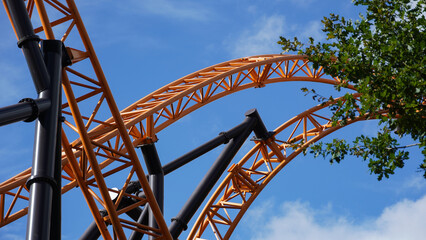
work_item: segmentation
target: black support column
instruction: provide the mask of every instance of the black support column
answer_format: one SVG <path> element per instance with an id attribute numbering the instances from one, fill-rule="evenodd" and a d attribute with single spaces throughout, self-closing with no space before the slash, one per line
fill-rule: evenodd
<path id="1" fill-rule="evenodd" d="M 45 61 L 50 77 L 50 86 L 39 94 L 39 98 L 50 99 L 51 105 L 50 109 L 41 113 L 36 124 L 36 130 L 34 147 L 32 175 L 27 182 L 27 186 L 30 191 L 30 197 L 28 214 L 27 235 L 28 240 L 38 239 L 49 240 L 51 235 L 61 235 L 55 229 L 51 229 L 51 226 L 60 227 L 51 221 L 58 221 L 59 215 L 52 219 L 52 206 L 55 206 L 54 212 L 60 211 L 60 186 L 55 177 L 60 179 L 60 174 L 57 173 L 61 163 L 58 151 L 60 140 L 60 110 L 61 96 L 62 42 L 58 40 L 46 40 L 41 43 Z M 55 168 L 57 169 L 55 174 Z"/>
<path id="2" fill-rule="evenodd" d="M 46 40 L 41 43 L 41 50 L 38 43 L 41 39 L 35 34 L 23 0 L 4 0 L 18 38 L 18 46 L 22 51 L 26 59 L 39 99 L 35 100 L 25 99 L 22 103 L 4 108 L 4 124 L 22 120 L 31 121 L 38 117 L 36 125 L 33 159 L 32 175 L 27 182 L 27 187 L 30 192 L 28 213 L 27 232 L 26 239 L 31 240 L 38 240 L 61 239 L 60 225 L 61 213 L 61 159 L 60 130 L 61 84 L 63 43 L 58 40 Z"/>
<path id="3" fill-rule="evenodd" d="M 209 170 L 178 214 L 173 220 L 169 228 L 171 234 L 174 239 L 178 238 L 182 231 L 186 230 L 188 223 L 216 183 L 238 151 L 253 130 L 256 129 L 255 133 L 261 135 L 255 137 L 262 137 L 268 135 L 266 128 L 264 130 L 262 127 L 258 128 L 257 125 L 261 121 L 257 112 L 254 108 L 246 113 L 246 118 L 243 123 L 246 127 L 239 135 L 231 139 L 220 155 Z"/>
<path id="4" fill-rule="evenodd" d="M 162 166 L 154 143 L 150 143 L 138 146 L 140 147 L 147 167 L 148 173 L 148 180 L 151 188 L 159 206 L 160 210 L 163 211 L 164 201 L 164 174 Z M 138 223 L 143 224 L 148 224 L 148 226 L 154 228 L 158 228 L 157 223 L 149 205 L 147 204 L 138 219 Z M 144 235 L 136 231 L 133 231 L 128 239 L 132 240 L 141 239 Z M 155 238 L 153 236 L 149 236 L 149 240 L 153 240 Z"/>
<path id="5" fill-rule="evenodd" d="M 37 93 L 41 93 L 41 92 L 49 87 L 49 76 L 44 62 L 43 56 L 40 50 L 38 43 L 40 41 L 39 37 L 35 34 L 23 0 L 4 0 L 9 10 L 10 17 L 17 35 L 18 39 L 18 47 L 21 48 L 27 62 Z"/>

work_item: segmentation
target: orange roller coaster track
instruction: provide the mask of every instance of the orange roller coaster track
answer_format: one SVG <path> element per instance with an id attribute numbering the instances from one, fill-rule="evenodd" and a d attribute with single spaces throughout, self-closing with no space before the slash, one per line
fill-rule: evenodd
<path id="1" fill-rule="evenodd" d="M 126 238 L 123 228 L 134 230 L 163 239 L 171 239 L 167 226 L 153 194 L 134 148 L 142 143 L 151 143 L 156 141 L 156 134 L 183 117 L 211 102 L 228 95 L 249 88 L 259 88 L 271 83 L 298 81 L 316 82 L 334 85 L 340 84 L 343 80 L 326 76 L 322 68 L 315 69 L 303 55 L 265 55 L 242 58 L 225 62 L 194 72 L 167 85 L 148 95 L 121 111 L 117 107 L 82 20 L 73 0 L 28 0 L 26 5 L 29 16 L 38 16 L 42 26 L 35 26 L 35 32 L 45 39 L 54 39 L 60 36 L 74 65 L 64 68 L 62 76 L 62 85 L 67 101 L 62 104 L 62 114 L 67 117 L 62 126 L 62 194 L 77 186 L 81 189 L 103 238 L 112 240 L 112 236 L 105 223 L 112 224 L 114 233 L 120 239 Z M 265 141 L 260 141 L 239 163 L 232 166 L 227 177 L 214 194 L 194 226 L 189 238 L 198 238 L 210 224 L 218 239 L 227 239 L 246 210 L 264 187 L 283 167 L 309 144 L 340 128 L 331 126 L 328 118 L 317 113 L 326 106 L 320 106 L 309 110 L 295 117 L 277 129 L 272 137 Z M 32 172 L 28 169 L 0 184 L 0 227 L 4 226 L 26 215 L 28 211 L 28 190 L 25 185 Z M 154 228 L 129 221 L 121 217 L 122 213 L 146 204 L 150 204 L 159 228 Z M 132 178 L 137 178 L 140 182 L 147 199 L 128 194 L 124 191 Z M 120 186 L 122 190 L 113 190 L 107 178 L 118 173 L 127 175 Z M 117 210 L 118 205 L 123 197 L 133 198 L 136 203 L 124 209 Z M 283 141 L 277 140 L 293 124 L 297 125 Z M 114 202 L 109 195 L 110 191 L 118 194 L 118 200 Z M 103 217 L 98 211 L 103 208 L 107 210 L 109 216 Z M 106 120 L 99 119 L 102 114 L 108 114 L 113 117 Z M 288 147 L 302 141 L 295 149 Z M 7 12 L 10 13 L 7 4 L 3 1 Z M 71 143 L 68 137 L 75 139 Z M 363 119 L 359 117 L 355 121 Z M 302 132 L 298 133 L 300 127 Z"/>

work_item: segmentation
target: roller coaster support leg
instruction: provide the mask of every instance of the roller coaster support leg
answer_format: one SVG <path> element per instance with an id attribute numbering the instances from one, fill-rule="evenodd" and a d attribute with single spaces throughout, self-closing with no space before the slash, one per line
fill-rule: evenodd
<path id="1" fill-rule="evenodd" d="M 18 39 L 18 45 L 22 50 L 27 62 L 39 99 L 27 101 L 5 108 L 5 124 L 22 120 L 31 121 L 38 117 L 34 147 L 32 175 L 27 182 L 27 187 L 30 191 L 28 214 L 27 239 L 61 239 L 61 141 L 61 125 L 60 118 L 61 96 L 61 78 L 63 63 L 63 43 L 58 40 L 46 40 L 41 43 L 41 51 L 38 45 L 40 40 L 34 31 L 23 0 L 4 0 L 8 14 Z"/>
<path id="2" fill-rule="evenodd" d="M 148 205 L 146 205 L 139 217 L 137 221 L 139 223 L 144 225 L 148 225 L 149 209 Z M 143 236 L 143 234 L 139 232 L 135 231 L 133 231 L 130 236 L 129 239 L 130 240 L 141 240 Z"/>
<path id="3" fill-rule="evenodd" d="M 93 221 L 86 230 L 83 234 L 79 239 L 80 240 L 97 240 L 101 235 L 101 234 L 95 221 Z M 106 210 L 104 209 L 99 211 L 101 212 L 100 213 L 101 217 L 104 217 L 108 215 Z"/>
<path id="4" fill-rule="evenodd" d="M 37 93 L 41 93 L 44 89 L 45 91 L 49 86 L 49 75 L 44 62 L 42 54 L 38 45 L 39 40 L 40 41 L 39 37 L 35 34 L 23 0 L 3 0 L 4 4 L 7 6 L 9 18 L 13 24 L 14 29 L 16 34 L 18 38 L 18 47 L 20 47 L 26 59 Z"/>
<path id="5" fill-rule="evenodd" d="M 172 219 L 172 222 L 169 228 L 171 234 L 174 239 L 178 238 L 182 231 L 186 229 L 188 223 L 216 183 L 231 161 L 245 141 L 252 131 L 256 129 L 255 133 L 257 138 L 262 138 L 268 135 L 268 132 L 261 126 L 257 126 L 257 124 L 262 123 L 256 110 L 254 109 L 247 112 L 245 121 L 242 123 L 246 124 L 246 128 L 237 136 L 231 139 L 220 155 L 202 180 L 176 217 Z"/>
<path id="6" fill-rule="evenodd" d="M 38 45 L 39 37 L 35 34 L 23 0 L 3 0 L 6 9 L 18 39 L 18 47 L 21 48 L 27 62 L 37 93 L 40 94 L 49 87 L 50 81 L 49 74 L 44 61 L 42 53 Z M 24 120 L 31 121 L 37 118 L 40 112 L 47 110 L 51 105 L 49 99 L 42 98 L 37 100 L 27 101 L 0 109 L 0 125 L 3 125 Z"/>
<path id="7" fill-rule="evenodd" d="M 50 76 L 50 87 L 40 93 L 38 97 L 50 99 L 51 103 L 51 108 L 40 115 L 36 124 L 36 133 L 34 147 L 34 151 L 32 175 L 27 182 L 27 186 L 30 190 L 30 198 L 28 215 L 27 236 L 27 240 L 40 239 L 50 239 L 50 235 L 58 235 L 57 229 L 51 229 L 52 221 L 59 221 L 60 216 L 56 215 L 56 219 L 52 218 L 52 206 L 56 207 L 55 211 L 60 211 L 60 186 L 54 177 L 60 178 L 60 174 L 55 173 L 55 165 L 60 168 L 60 156 L 57 160 L 58 151 L 56 145 L 59 144 L 60 133 L 58 133 L 60 124 L 61 83 L 62 65 L 62 42 L 57 40 L 46 40 L 42 42 L 42 48 L 46 65 Z M 52 225 L 58 228 L 60 226 Z"/>
<path id="8" fill-rule="evenodd" d="M 160 160 L 154 143 L 144 144 L 140 146 L 147 168 L 149 176 L 148 177 L 150 186 L 156 199 L 161 211 L 163 211 L 164 199 L 164 174 Z M 148 225 L 154 228 L 158 228 L 156 221 L 153 214 L 150 209 L 148 213 L 149 216 Z M 155 238 L 151 235 L 148 239 L 152 240 Z M 147 205 L 146 208 L 149 208 Z"/>
<path id="9" fill-rule="evenodd" d="M 207 142 L 193 150 L 174 160 L 164 165 L 163 169 L 164 175 L 166 175 L 174 171 L 202 155 L 208 152 L 222 144 L 228 143 L 230 139 L 231 139 L 239 135 L 243 130 L 247 128 L 247 124 L 248 123 L 244 122 L 226 132 L 222 132 L 219 136 Z M 143 211 L 141 215 L 138 220 L 138 223 L 146 225 L 148 222 L 148 211 L 149 207 L 146 207 Z M 144 234 L 134 231 L 133 231 L 129 239 L 130 240 L 141 240 Z"/>
<path id="10" fill-rule="evenodd" d="M 57 129 L 55 158 L 54 169 L 54 178 L 56 185 L 53 190 L 52 208 L 51 231 L 51 239 L 61 239 L 61 230 L 62 202 L 61 196 L 62 196 L 61 189 L 62 191 L 62 170 L 61 157 L 62 153 L 61 138 L 61 129 L 62 121 L 58 121 Z M 59 99 L 61 99 L 61 91 L 59 94 Z M 60 114 L 60 103 L 58 109 Z"/>

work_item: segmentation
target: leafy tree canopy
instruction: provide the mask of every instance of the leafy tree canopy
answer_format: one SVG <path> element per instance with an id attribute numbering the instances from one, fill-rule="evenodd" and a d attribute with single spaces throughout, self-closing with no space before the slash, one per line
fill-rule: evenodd
<path id="1" fill-rule="evenodd" d="M 335 87 L 340 91 L 341 87 L 354 86 L 361 94 L 360 101 L 361 105 L 351 100 L 352 96 L 347 93 L 345 97 L 348 101 L 340 102 L 334 108 L 335 116 L 333 120 L 333 124 L 345 124 L 346 120 L 361 114 L 371 118 L 379 118 L 381 127 L 376 137 L 371 137 L 360 135 L 354 141 L 349 143 L 343 139 L 335 139 L 330 143 L 319 143 L 312 146 L 308 151 L 316 156 L 331 157 L 330 163 L 339 162 L 347 155 L 359 156 L 368 161 L 371 172 L 377 174 L 379 180 L 394 173 L 396 168 L 402 168 L 409 155 L 405 146 L 399 146 L 398 137 L 409 136 L 414 140 L 421 149 L 424 156 L 420 161 L 420 168 L 426 178 L 426 87 L 425 81 L 426 51 L 426 5 L 425 0 L 353 0 L 354 5 L 366 7 L 366 14 L 360 15 L 357 21 L 346 19 L 342 16 L 331 14 L 322 20 L 327 37 L 325 42 L 317 42 L 311 37 L 306 45 L 302 43 L 296 38 L 291 40 L 281 36 L 279 43 L 284 51 L 296 51 L 300 54 L 305 54 L 317 69 L 321 65 L 327 74 L 347 80 Z M 381 110 L 389 111 L 387 115 L 376 114 Z M 312 92 L 304 87 L 304 91 Z"/>

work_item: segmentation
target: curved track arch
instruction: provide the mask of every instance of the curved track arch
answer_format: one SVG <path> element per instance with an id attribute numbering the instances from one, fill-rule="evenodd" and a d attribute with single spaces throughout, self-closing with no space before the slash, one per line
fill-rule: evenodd
<path id="1" fill-rule="evenodd" d="M 245 213 L 260 193 L 271 180 L 291 161 L 310 145 L 316 142 L 326 136 L 343 127 L 343 125 L 332 125 L 331 120 L 332 115 L 328 108 L 332 104 L 340 99 L 336 99 L 335 101 L 309 109 L 292 118 L 274 130 L 274 134 L 268 140 L 263 140 L 255 141 L 255 146 L 237 163 L 228 168 L 228 174 L 212 195 L 197 219 L 189 234 L 187 239 L 201 239 L 210 225 L 210 233 L 215 235 L 217 239 L 229 239 L 235 228 Z M 359 121 L 367 120 L 365 116 L 360 115 L 348 120 L 345 126 L 355 123 Z M 354 93 L 354 98 L 358 103 L 360 94 Z M 376 114 L 387 114 L 383 111 Z"/>
<path id="2" fill-rule="evenodd" d="M 55 34 L 61 36 L 72 58 L 73 66 L 66 68 L 63 73 L 63 87 L 67 100 L 62 107 L 62 113 L 66 116 L 72 116 L 63 123 L 62 146 L 63 183 L 62 194 L 79 185 L 105 240 L 112 237 L 106 228 L 105 221 L 112 223 L 115 233 L 120 238 L 125 237 L 123 228 L 149 228 L 135 224 L 119 217 L 124 211 L 115 209 L 123 196 L 135 198 L 138 202 L 125 210 L 129 210 L 147 202 L 152 206 L 159 225 L 159 229 L 153 229 L 154 235 L 170 239 L 167 227 L 147 182 L 144 173 L 134 149 L 140 143 L 156 141 L 156 134 L 186 115 L 211 102 L 225 96 L 244 89 L 261 87 L 271 83 L 291 81 L 309 81 L 335 85 L 342 82 L 338 78 L 326 78 L 322 68 L 314 69 L 303 56 L 291 55 L 266 55 L 243 58 L 229 61 L 206 68 L 186 76 L 171 83 L 148 95 L 120 112 L 117 107 L 76 6 L 72 0 L 39 1 L 29 0 L 26 7 L 30 15 L 37 11 L 42 25 L 35 28 L 35 33 L 44 34 L 45 39 L 55 39 Z M 25 215 L 28 210 L 28 190 L 24 184 L 29 177 L 32 169 L 28 169 L 0 184 L 1 207 L 0 226 L 4 226 Z M 125 190 L 131 178 L 138 178 L 148 199 L 142 199 L 126 194 L 123 190 L 117 191 L 108 186 L 107 178 L 119 172 L 128 175 L 121 186 Z M 113 203 L 108 193 L 116 191 L 119 197 L 118 203 Z M 99 120 L 102 110 L 113 116 L 107 120 Z M 107 208 L 108 217 L 102 218 L 99 213 L 99 208 Z M 57 34 L 53 28 L 60 25 L 63 32 Z M 69 144 L 68 136 L 78 138 Z M 310 134 L 306 132 L 305 137 Z"/>

